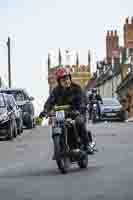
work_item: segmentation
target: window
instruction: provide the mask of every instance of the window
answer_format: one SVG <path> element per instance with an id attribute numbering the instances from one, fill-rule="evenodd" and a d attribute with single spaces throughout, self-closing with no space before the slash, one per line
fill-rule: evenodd
<path id="1" fill-rule="evenodd" d="M 13 108 L 16 106 L 15 102 L 12 96 L 9 96 L 8 100 L 10 104 Z"/>
<path id="2" fill-rule="evenodd" d="M 119 105 L 120 104 L 118 100 L 116 99 L 103 99 L 103 104 L 106 105 Z"/>
<path id="3" fill-rule="evenodd" d="M 5 103 L 3 95 L 0 95 L 0 107 L 5 107 Z"/>
<path id="4" fill-rule="evenodd" d="M 16 101 L 22 101 L 29 100 L 29 97 L 27 93 L 23 90 L 3 90 L 2 92 L 13 96 L 14 97 Z"/>

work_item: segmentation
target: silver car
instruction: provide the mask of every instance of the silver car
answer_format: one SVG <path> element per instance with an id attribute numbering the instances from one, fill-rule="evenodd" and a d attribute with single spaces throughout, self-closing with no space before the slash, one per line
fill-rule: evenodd
<path id="1" fill-rule="evenodd" d="M 10 105 L 11 106 L 16 118 L 17 129 L 17 133 L 19 134 L 23 132 L 23 117 L 22 119 L 23 116 L 22 111 L 17 104 L 13 96 L 12 95 L 8 95 L 7 93 L 7 101 Z"/>
<path id="2" fill-rule="evenodd" d="M 21 108 L 23 116 L 23 125 L 28 128 L 30 129 L 34 128 L 36 123 L 35 122 L 35 111 L 34 106 L 32 102 L 34 99 L 33 97 L 29 96 L 25 89 L 15 89 L 10 88 L 6 89 L 1 89 L 0 92 L 1 92 L 12 95 L 14 97 L 17 104 L 19 108 Z"/>
<path id="3" fill-rule="evenodd" d="M 4 138 L 3 137 L 6 139 L 11 140 L 15 137 L 17 136 L 17 130 L 16 117 L 11 105 L 10 104 L 8 100 L 8 98 L 6 94 L 0 93 L 0 138 Z"/>
<path id="4" fill-rule="evenodd" d="M 103 104 L 101 106 L 101 118 L 103 119 L 116 120 L 125 121 L 126 119 L 126 113 L 123 109 L 119 101 L 115 98 L 103 98 Z"/>

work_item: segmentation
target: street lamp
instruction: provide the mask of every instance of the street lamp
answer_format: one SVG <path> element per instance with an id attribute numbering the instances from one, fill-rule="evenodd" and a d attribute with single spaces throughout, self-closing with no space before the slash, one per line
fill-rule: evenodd
<path id="1" fill-rule="evenodd" d="M 131 73 L 133 73 L 133 53 L 131 54 L 130 65 Z"/>
<path id="2" fill-rule="evenodd" d="M 112 97 L 114 97 L 114 86 L 113 73 L 115 63 L 114 60 L 114 56 L 112 59 L 111 69 L 112 73 Z"/>
<path id="3" fill-rule="evenodd" d="M 8 50 L 8 86 L 11 87 L 11 60 L 10 49 L 10 45 L 11 41 L 10 43 L 10 37 L 8 37 L 8 39 L 6 43 Z M 0 45 L 3 46 L 5 46 L 5 43 L 2 41 L 0 41 Z M 2 45 L 2 43 L 3 43 L 3 44 Z"/>
<path id="4" fill-rule="evenodd" d="M 8 51 L 8 80 L 9 88 L 11 88 L 11 62 L 10 49 L 10 45 L 11 41 L 9 36 L 8 39 L 7 43 Z"/>

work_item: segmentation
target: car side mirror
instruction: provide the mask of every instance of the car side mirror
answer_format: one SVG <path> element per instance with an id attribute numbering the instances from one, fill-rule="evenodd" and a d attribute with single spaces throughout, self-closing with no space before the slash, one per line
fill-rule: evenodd
<path id="1" fill-rule="evenodd" d="M 34 97 L 30 97 L 29 100 L 32 101 L 34 100 Z"/>

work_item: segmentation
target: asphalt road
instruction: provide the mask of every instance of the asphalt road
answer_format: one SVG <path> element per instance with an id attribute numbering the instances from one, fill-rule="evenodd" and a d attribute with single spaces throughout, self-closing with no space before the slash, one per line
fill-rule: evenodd
<path id="1" fill-rule="evenodd" d="M 60 174 L 57 168 L 55 161 L 52 161 L 52 142 L 49 129 L 45 127 L 36 128 L 31 131 L 25 130 L 23 134 L 11 142 L 0 141 L 0 200 L 74 200 L 133 200 L 133 123 L 102 123 L 94 125 L 90 125 L 90 129 L 93 131 L 93 135 L 97 143 L 98 152 L 94 155 L 89 157 L 89 165 L 87 170 L 80 170 L 76 165 L 72 167 L 69 173 L 65 175 Z"/>

